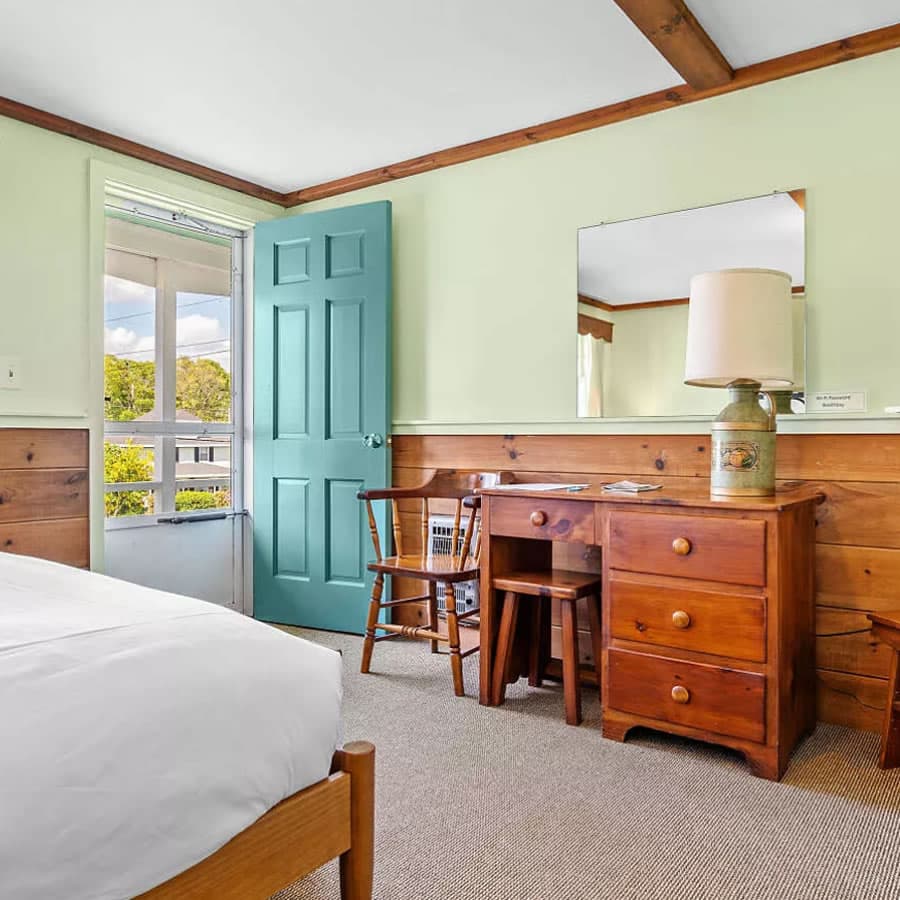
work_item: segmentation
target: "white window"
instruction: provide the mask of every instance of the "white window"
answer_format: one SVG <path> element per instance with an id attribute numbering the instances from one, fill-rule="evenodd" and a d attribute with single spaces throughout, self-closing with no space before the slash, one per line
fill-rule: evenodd
<path id="1" fill-rule="evenodd" d="M 105 330 L 105 511 L 110 524 L 143 524 L 158 517 L 213 511 L 229 512 L 242 507 L 240 470 L 242 306 L 242 234 L 224 227 L 192 222 L 189 227 L 171 223 L 172 215 L 161 211 L 157 219 L 110 209 L 107 219 L 104 322 Z"/>

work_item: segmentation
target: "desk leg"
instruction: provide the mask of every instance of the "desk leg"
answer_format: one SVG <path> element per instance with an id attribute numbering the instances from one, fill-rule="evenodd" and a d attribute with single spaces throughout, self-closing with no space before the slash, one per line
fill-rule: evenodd
<path id="1" fill-rule="evenodd" d="M 892 651 L 892 657 L 887 696 L 887 703 L 885 713 L 879 762 L 879 767 L 883 769 L 896 768 L 900 763 L 900 715 L 897 711 L 897 705 L 900 700 L 900 683 L 900 651 L 895 646 Z"/>

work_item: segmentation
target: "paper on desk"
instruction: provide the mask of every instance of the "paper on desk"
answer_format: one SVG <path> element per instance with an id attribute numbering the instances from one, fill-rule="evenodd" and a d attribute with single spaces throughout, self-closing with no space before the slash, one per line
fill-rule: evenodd
<path id="1" fill-rule="evenodd" d="M 558 490 L 577 491 L 589 488 L 589 484 L 542 483 L 510 483 L 508 484 L 500 484 L 492 486 L 489 490 L 518 491 L 551 491 Z"/>

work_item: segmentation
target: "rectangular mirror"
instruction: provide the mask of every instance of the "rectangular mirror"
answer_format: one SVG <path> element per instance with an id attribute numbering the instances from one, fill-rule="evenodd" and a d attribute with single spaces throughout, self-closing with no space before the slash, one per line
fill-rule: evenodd
<path id="1" fill-rule="evenodd" d="M 578 234 L 577 409 L 578 417 L 714 416 L 723 404 L 721 392 L 683 384 L 690 279 L 694 274 L 732 268 L 774 268 L 791 274 L 794 301 L 795 385 L 779 399 L 779 412 L 803 412 L 805 375 L 805 191 L 798 190 L 636 219 L 581 228 Z"/>

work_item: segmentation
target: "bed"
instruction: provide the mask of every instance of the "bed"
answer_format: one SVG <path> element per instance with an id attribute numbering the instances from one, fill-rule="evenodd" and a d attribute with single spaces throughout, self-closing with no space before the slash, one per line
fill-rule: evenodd
<path id="1" fill-rule="evenodd" d="M 361 742 L 340 746 L 341 669 L 337 653 L 208 603 L 153 590 L 44 560 L 0 552 L 0 712 L 5 729 L 0 746 L 0 862 L 4 895 L 23 900 L 112 900 L 139 895 L 147 900 L 266 898 L 334 857 L 340 857 L 343 900 L 370 900 L 372 879 L 374 747 Z"/>

